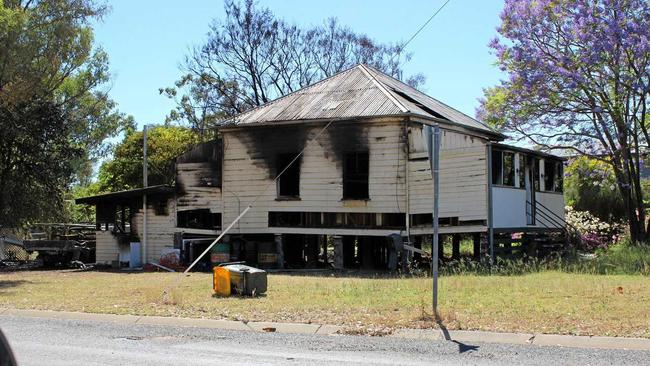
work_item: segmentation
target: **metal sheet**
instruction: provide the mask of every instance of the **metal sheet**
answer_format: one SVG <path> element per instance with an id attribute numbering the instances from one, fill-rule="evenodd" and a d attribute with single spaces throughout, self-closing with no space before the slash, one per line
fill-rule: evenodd
<path id="1" fill-rule="evenodd" d="M 400 81 L 366 65 L 358 65 L 259 107 L 234 117 L 231 122 L 237 125 L 319 119 L 344 118 L 403 115 L 402 106 L 407 109 L 406 113 L 418 116 L 442 118 L 454 123 L 493 134 L 497 132 L 485 124 L 464 114 Z"/>

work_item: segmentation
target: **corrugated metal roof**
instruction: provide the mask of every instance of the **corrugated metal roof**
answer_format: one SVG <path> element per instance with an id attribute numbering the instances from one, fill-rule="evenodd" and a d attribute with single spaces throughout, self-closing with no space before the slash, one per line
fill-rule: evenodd
<path id="1" fill-rule="evenodd" d="M 101 194 L 75 199 L 75 204 L 95 204 L 107 201 L 113 201 L 119 199 L 129 199 L 139 197 L 145 194 L 170 194 L 174 193 L 174 188 L 167 185 L 157 185 L 155 186 L 149 186 L 145 188 L 140 188 L 128 190 Z"/>
<path id="2" fill-rule="evenodd" d="M 402 115 L 408 114 L 428 118 L 434 117 L 444 119 L 459 125 L 493 134 L 501 135 L 485 124 L 464 114 L 400 81 L 366 65 L 360 64 L 309 86 L 236 116 L 228 122 L 238 125 L 305 120 Z"/>

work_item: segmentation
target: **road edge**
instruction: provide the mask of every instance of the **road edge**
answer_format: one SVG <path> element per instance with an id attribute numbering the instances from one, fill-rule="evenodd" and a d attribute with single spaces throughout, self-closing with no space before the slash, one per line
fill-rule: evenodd
<path id="1" fill-rule="evenodd" d="M 118 323 L 123 324 L 192 327 L 243 331 L 321 335 L 341 335 L 342 327 L 336 325 L 269 322 L 250 322 L 230 320 L 155 316 L 122 315 L 61 311 L 0 308 L 0 316 L 6 316 L 29 317 Z M 464 344 L 476 342 L 483 343 L 497 343 L 578 348 L 613 349 L 650 351 L 650 339 L 640 338 L 593 336 L 581 336 L 550 334 L 520 333 L 507 333 L 480 331 L 456 330 L 446 330 L 451 341 Z M 394 337 L 406 339 L 444 341 L 447 337 L 438 329 L 399 329 L 387 337 Z"/>

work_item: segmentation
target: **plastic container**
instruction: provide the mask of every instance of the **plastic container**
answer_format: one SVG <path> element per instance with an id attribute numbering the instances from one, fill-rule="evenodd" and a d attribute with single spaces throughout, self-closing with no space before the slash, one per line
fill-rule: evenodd
<path id="1" fill-rule="evenodd" d="M 267 292 L 267 275 L 266 271 L 253 267 L 238 264 L 236 265 L 227 265 L 223 267 L 216 267 L 219 268 L 224 268 L 229 271 L 230 279 L 230 291 L 235 294 L 252 296 L 261 294 Z"/>
<path id="2" fill-rule="evenodd" d="M 230 271 L 225 267 L 213 267 L 213 289 L 215 293 L 220 296 L 230 296 L 232 292 L 231 287 L 231 280 Z"/>

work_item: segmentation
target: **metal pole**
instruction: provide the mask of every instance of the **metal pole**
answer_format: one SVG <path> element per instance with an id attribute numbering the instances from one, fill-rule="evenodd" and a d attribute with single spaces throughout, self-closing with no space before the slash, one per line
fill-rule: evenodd
<path id="1" fill-rule="evenodd" d="M 438 302 L 438 263 L 439 259 L 438 255 L 439 251 L 439 244 L 438 240 L 439 234 L 439 168 L 440 130 L 438 125 L 433 126 L 433 133 L 429 135 L 429 146 L 432 146 L 429 150 L 429 157 L 431 168 L 434 188 L 433 193 L 433 227 L 432 250 L 432 274 L 433 280 L 432 303 L 432 307 L 434 315 L 437 316 Z"/>
<path id="2" fill-rule="evenodd" d="M 147 201 L 147 197 L 146 193 L 143 193 L 143 215 L 142 250 L 142 262 L 144 265 L 147 261 Z M 143 188 L 147 189 L 148 185 L 148 172 L 147 149 L 147 130 L 148 128 L 146 124 L 143 129 Z"/>
<path id="3" fill-rule="evenodd" d="M 491 143 L 487 143 L 487 151 L 488 187 L 488 243 L 489 249 L 490 265 L 494 265 L 495 261 L 494 254 L 494 240 L 493 217 L 493 201 L 492 197 L 493 187 L 493 176 L 494 172 L 492 170 L 493 151 Z"/>
<path id="4" fill-rule="evenodd" d="M 194 261 L 183 273 L 186 274 L 199 262 L 204 255 L 208 253 L 211 249 L 222 237 L 226 235 L 229 231 L 252 207 L 251 205 L 248 205 L 230 225 L 207 247 Z"/>

